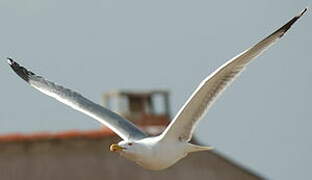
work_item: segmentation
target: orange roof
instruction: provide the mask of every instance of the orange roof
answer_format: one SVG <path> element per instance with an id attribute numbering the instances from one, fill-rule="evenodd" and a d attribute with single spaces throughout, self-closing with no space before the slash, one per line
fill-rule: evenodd
<path id="1" fill-rule="evenodd" d="M 14 133 L 10 134 L 0 135 L 0 143 L 7 142 L 13 142 L 30 141 L 34 141 L 52 139 L 66 139 L 81 138 L 85 138 L 94 139 L 101 138 L 107 136 L 115 136 L 116 134 L 108 128 L 103 126 L 102 128 L 95 130 L 84 131 L 80 130 L 71 130 L 67 131 L 50 133 L 51 132 L 47 132 L 25 133 Z M 143 124 L 139 126 L 144 130 L 148 132 L 152 135 L 156 135 L 164 129 L 168 123 L 167 121 L 161 118 L 155 123 Z"/>
<path id="2" fill-rule="evenodd" d="M 101 138 L 107 136 L 113 136 L 116 134 L 115 133 L 108 129 L 104 128 L 103 129 L 86 131 L 74 130 L 67 131 L 54 133 L 43 132 L 39 133 L 34 133 L 26 134 L 18 133 L 3 135 L 0 136 L 0 144 L 1 142 L 26 141 L 42 140 L 51 139 L 65 139 L 78 138 L 80 137 L 94 139 Z"/>

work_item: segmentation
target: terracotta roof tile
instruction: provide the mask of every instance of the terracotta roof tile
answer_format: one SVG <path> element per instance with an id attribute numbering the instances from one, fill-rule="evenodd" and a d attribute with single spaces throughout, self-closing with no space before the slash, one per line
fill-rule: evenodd
<path id="1" fill-rule="evenodd" d="M 67 131 L 54 133 L 45 132 L 35 133 L 24 134 L 22 133 L 17 133 L 2 135 L 0 135 L 0 142 L 7 142 L 26 141 L 42 140 L 47 139 L 68 139 L 80 137 L 94 139 L 101 138 L 107 136 L 113 136 L 115 135 L 111 130 L 104 128 L 103 129 L 86 131 L 74 130 Z"/>

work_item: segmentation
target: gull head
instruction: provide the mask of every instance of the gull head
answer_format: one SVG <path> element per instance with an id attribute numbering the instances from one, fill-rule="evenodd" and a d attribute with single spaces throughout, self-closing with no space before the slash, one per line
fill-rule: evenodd
<path id="1" fill-rule="evenodd" d="M 145 161 L 146 159 L 148 162 L 151 157 L 151 150 L 144 145 L 144 143 L 129 141 L 122 141 L 117 144 L 112 144 L 110 147 L 110 151 L 119 153 L 120 155 L 126 158 L 139 164 L 144 167 L 146 165 L 141 164 L 141 160 Z"/>
<path id="2" fill-rule="evenodd" d="M 154 138 L 146 138 L 141 140 L 135 141 L 122 141 L 117 144 L 114 144 L 110 145 L 110 151 L 119 153 L 122 156 L 128 159 L 129 160 L 133 161 L 143 167 L 147 169 L 155 170 L 159 170 L 162 166 L 159 165 L 161 164 L 163 163 L 158 161 L 163 160 L 152 155 L 161 153 L 161 155 L 163 155 L 162 153 L 158 151 L 157 144 L 156 146 L 152 143 L 149 141 Z"/>
<path id="3" fill-rule="evenodd" d="M 135 155 L 138 151 L 139 153 L 140 145 L 140 144 L 135 142 L 127 141 L 122 141 L 117 144 L 114 144 L 110 145 L 110 151 L 113 152 L 117 152 L 123 155 Z"/>

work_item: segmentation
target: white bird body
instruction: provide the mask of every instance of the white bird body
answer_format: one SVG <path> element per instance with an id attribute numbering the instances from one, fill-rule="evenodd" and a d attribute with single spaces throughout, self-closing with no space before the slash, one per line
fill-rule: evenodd
<path id="1" fill-rule="evenodd" d="M 63 87 L 47 80 L 42 77 L 35 74 L 21 66 L 10 58 L 8 58 L 8 62 L 13 70 L 23 79 L 33 87 L 45 94 L 52 97 L 69 106 L 97 120 L 111 129 L 124 140 L 117 144 L 113 144 L 109 147 L 111 151 L 118 152 L 123 156 L 147 169 L 154 170 L 159 170 L 167 168 L 171 166 L 184 157 L 189 153 L 199 151 L 211 150 L 211 147 L 200 146 L 189 143 L 196 125 L 209 108 L 226 87 L 238 76 L 254 58 L 262 53 L 284 35 L 289 28 L 308 10 L 304 9 L 301 13 L 293 18 L 283 26 L 273 33 L 258 43 L 237 56 L 228 61 L 209 76 L 202 82 L 161 135 L 153 137 L 150 137 L 129 121 L 115 113 L 91 101 L 79 94 L 69 89 Z"/>
<path id="2" fill-rule="evenodd" d="M 180 141 L 177 139 L 165 140 L 160 136 L 156 136 L 154 137 L 150 137 L 146 138 L 133 142 L 130 149 L 127 141 L 122 141 L 118 143 L 118 145 L 125 148 L 123 151 L 120 151 L 120 154 L 130 160 L 134 161 L 138 164 L 147 169 L 154 170 L 160 170 L 165 169 L 171 166 L 191 152 L 202 151 L 211 149 L 211 147 L 199 146 L 194 145 L 189 143 L 185 141 Z M 140 154 L 136 153 L 140 151 Z"/>
<path id="3" fill-rule="evenodd" d="M 157 135 L 157 137 L 151 137 L 145 138 L 134 143 L 133 147 L 128 150 L 126 149 L 120 152 L 121 155 L 129 159 L 134 161 L 138 164 L 147 169 L 153 170 L 157 170 L 164 169 L 170 166 L 179 160 L 187 155 L 186 149 L 187 143 L 183 142 L 176 142 L 172 143 L 168 142 L 159 143 L 160 139 Z M 123 142 L 118 144 L 124 147 Z M 135 153 L 139 150 L 140 154 Z M 166 154 L 166 156 L 163 155 Z"/>

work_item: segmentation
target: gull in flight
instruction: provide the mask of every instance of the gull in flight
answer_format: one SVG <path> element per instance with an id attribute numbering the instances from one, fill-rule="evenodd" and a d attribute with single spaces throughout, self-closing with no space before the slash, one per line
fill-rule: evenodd
<path id="1" fill-rule="evenodd" d="M 241 73 L 250 62 L 281 38 L 294 23 L 307 11 L 306 7 L 300 14 L 294 17 L 284 25 L 273 33 L 256 44 L 225 63 L 200 83 L 198 87 L 177 114 L 168 126 L 160 135 L 151 137 L 137 127 L 132 123 L 115 113 L 89 100 L 76 92 L 49 81 L 37 75 L 21 66 L 12 59 L 8 57 L 8 63 L 15 72 L 18 75 L 31 86 L 45 94 L 52 97 L 65 104 L 97 120 L 112 130 L 123 139 L 117 144 L 112 144 L 109 150 L 119 153 L 128 159 L 133 161 L 147 169 L 154 170 L 161 170 L 171 166 L 191 152 L 211 150 L 212 148 L 208 146 L 203 146 L 191 144 L 190 141 L 196 125 L 209 108 L 226 87 Z"/>

